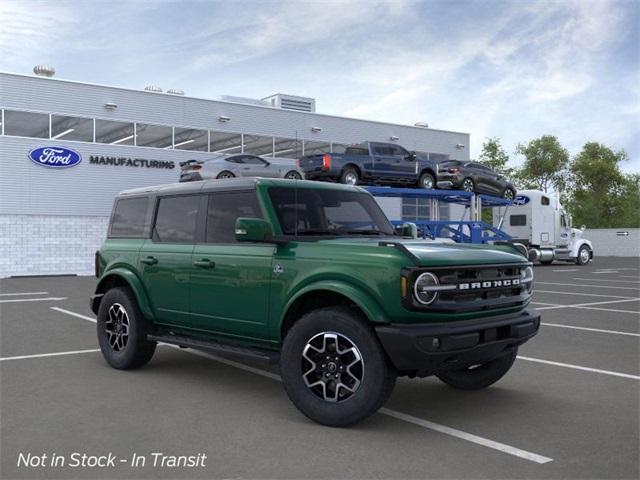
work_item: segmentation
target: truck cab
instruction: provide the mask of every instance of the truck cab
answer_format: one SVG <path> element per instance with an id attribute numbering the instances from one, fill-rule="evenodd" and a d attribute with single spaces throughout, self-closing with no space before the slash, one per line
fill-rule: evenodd
<path id="1" fill-rule="evenodd" d="M 562 206 L 558 198 L 538 190 L 523 190 L 517 195 L 512 205 L 504 208 L 494 209 L 493 214 L 493 225 L 500 228 L 511 236 L 513 242 L 522 243 L 528 247 L 530 260 L 539 261 L 544 264 L 551 264 L 554 260 L 571 261 L 581 265 L 589 263 L 593 258 L 593 246 L 587 239 L 583 238 L 584 228 L 578 229 L 572 227 L 572 219 L 569 213 Z"/>

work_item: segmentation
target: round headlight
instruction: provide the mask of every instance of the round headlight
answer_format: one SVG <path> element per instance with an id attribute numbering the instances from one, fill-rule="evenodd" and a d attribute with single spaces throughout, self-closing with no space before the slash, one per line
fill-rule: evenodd
<path id="1" fill-rule="evenodd" d="M 531 291 L 533 286 L 533 281 L 534 277 L 533 268 L 529 266 L 521 270 L 521 283 L 525 286 L 528 291 Z"/>
<path id="2" fill-rule="evenodd" d="M 416 280 L 414 284 L 414 296 L 418 302 L 424 305 L 428 305 L 432 303 L 436 300 L 438 293 L 437 288 L 439 284 L 438 278 L 433 273 L 427 272 L 420 275 Z"/>

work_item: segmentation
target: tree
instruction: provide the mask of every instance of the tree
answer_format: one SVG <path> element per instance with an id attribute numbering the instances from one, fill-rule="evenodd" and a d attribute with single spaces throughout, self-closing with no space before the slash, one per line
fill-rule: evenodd
<path id="1" fill-rule="evenodd" d="M 608 147 L 596 142 L 588 142 L 583 146 L 581 151 L 572 159 L 569 171 L 569 197 L 567 203 L 568 209 L 572 213 L 576 225 L 584 224 L 592 228 L 637 227 L 640 223 L 640 214 L 638 208 L 640 198 L 639 189 L 639 175 L 625 175 L 621 172 L 619 163 L 628 159 L 626 153 L 622 150 L 615 152 Z"/>
<path id="2" fill-rule="evenodd" d="M 479 157 L 479 161 L 488 167 L 501 174 L 507 176 L 511 176 L 514 170 L 506 165 L 509 161 L 509 156 L 502 146 L 499 138 L 494 137 L 492 138 L 487 138 L 482 147 L 482 151 Z"/>
<path id="3" fill-rule="evenodd" d="M 517 173 L 518 184 L 527 187 L 533 187 L 547 192 L 552 187 L 557 191 L 562 191 L 565 186 L 565 181 L 566 169 L 569 162 L 569 154 L 567 150 L 563 148 L 556 137 L 551 135 L 543 135 L 542 137 L 531 140 L 526 144 L 518 144 L 516 152 L 523 155 L 525 159 L 523 166 Z"/>

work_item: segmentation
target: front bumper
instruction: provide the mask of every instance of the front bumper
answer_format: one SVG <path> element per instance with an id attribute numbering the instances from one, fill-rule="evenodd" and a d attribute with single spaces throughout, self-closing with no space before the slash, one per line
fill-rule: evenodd
<path id="1" fill-rule="evenodd" d="M 534 310 L 487 319 L 476 319 L 468 321 L 413 325 L 409 324 L 390 324 L 376 327 L 376 332 L 386 352 L 394 365 L 400 372 L 415 373 L 419 376 L 427 376 L 442 371 L 462 368 L 483 363 L 506 354 L 536 335 L 540 325 L 540 313 Z"/>

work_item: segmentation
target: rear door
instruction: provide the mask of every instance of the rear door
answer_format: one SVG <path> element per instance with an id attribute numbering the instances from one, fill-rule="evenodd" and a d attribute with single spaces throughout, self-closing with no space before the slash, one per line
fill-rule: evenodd
<path id="1" fill-rule="evenodd" d="M 190 308 L 195 328 L 236 338 L 267 338 L 267 326 L 272 268 L 272 261 L 275 249 L 274 244 L 235 242 L 235 222 L 238 217 L 264 218 L 254 190 L 242 191 L 216 192 L 208 194 L 204 242 L 196 245 L 191 258 L 191 285 Z"/>
<path id="2" fill-rule="evenodd" d="M 373 160 L 373 176 L 378 179 L 387 180 L 394 177 L 394 166 L 396 159 L 394 155 L 394 151 L 389 145 L 376 143 L 371 143 L 371 152 Z"/>
<path id="3" fill-rule="evenodd" d="M 160 197 L 157 202 L 154 222 L 152 228 L 152 238 L 145 241 L 139 256 L 139 269 L 158 323 L 184 326 L 188 326 L 190 322 L 189 304 L 191 260 L 196 236 L 196 223 L 202 196 L 197 194 Z"/>

